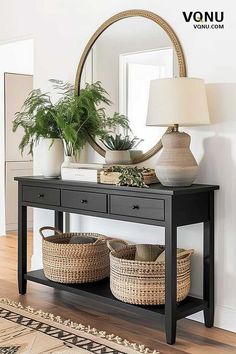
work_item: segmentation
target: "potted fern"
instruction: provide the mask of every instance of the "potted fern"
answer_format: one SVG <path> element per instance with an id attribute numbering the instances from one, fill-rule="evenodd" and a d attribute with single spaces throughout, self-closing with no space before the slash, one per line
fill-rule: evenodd
<path id="1" fill-rule="evenodd" d="M 52 114 L 54 109 L 50 97 L 47 93 L 43 93 L 38 89 L 31 91 L 24 103 L 21 111 L 16 113 L 13 122 L 13 132 L 20 128 L 23 129 L 24 133 L 21 141 L 19 147 L 22 153 L 29 146 L 29 154 L 33 155 L 34 146 L 40 142 L 41 148 L 42 158 L 41 162 L 42 172 L 45 177 L 56 177 L 60 175 L 60 166 L 63 160 L 63 146 L 59 130 Z"/>
<path id="2" fill-rule="evenodd" d="M 104 110 L 103 108 L 97 108 L 103 104 L 109 105 L 110 101 L 107 97 L 107 93 L 102 87 L 100 81 L 92 84 L 86 84 L 85 88 L 80 90 L 80 95 L 74 95 L 74 88 L 71 84 L 56 80 L 51 80 L 54 84 L 54 89 L 62 95 L 55 105 L 55 109 L 53 112 L 53 116 L 56 122 L 59 132 L 64 144 L 65 158 L 63 166 L 70 164 L 75 158 L 89 139 L 91 137 L 95 138 L 103 133 L 105 121 L 106 120 Z"/>
<path id="3" fill-rule="evenodd" d="M 24 103 L 21 112 L 17 112 L 13 124 L 13 132 L 21 127 L 25 131 L 19 147 L 22 152 L 29 145 L 29 153 L 33 154 L 34 145 L 40 142 L 43 153 L 41 164 L 44 177 L 55 177 L 59 176 L 62 163 L 64 159 L 64 151 L 68 163 L 82 148 L 90 137 L 100 136 L 104 134 L 104 127 L 106 124 L 106 117 L 103 108 L 97 108 L 102 104 L 110 104 L 106 91 L 102 87 L 100 82 L 88 85 L 81 91 L 79 96 L 74 94 L 74 87 L 68 83 L 64 83 L 58 80 L 50 80 L 53 84 L 54 91 L 59 95 L 59 99 L 53 104 L 48 93 L 43 93 L 38 89 L 31 92 Z"/>
<path id="4" fill-rule="evenodd" d="M 91 84 L 86 84 L 85 88 L 80 91 L 80 95 L 75 95 L 74 88 L 71 84 L 63 82 L 59 80 L 49 80 L 52 82 L 54 91 L 59 98 L 53 103 L 48 93 L 43 93 L 39 90 L 33 90 L 25 101 L 21 111 L 16 113 L 13 123 L 13 132 L 21 127 L 25 131 L 19 147 L 23 151 L 29 145 L 29 153 L 33 154 L 33 146 L 40 141 L 43 149 L 41 162 L 43 175 L 47 177 L 56 177 L 60 175 L 61 165 L 69 165 L 74 158 L 91 138 L 100 138 L 109 151 L 106 154 L 106 163 L 129 163 L 130 159 L 129 150 L 137 146 L 139 142 L 137 138 L 130 139 L 128 135 L 122 136 L 116 132 L 121 129 L 125 131 L 131 131 L 127 117 L 116 113 L 111 117 L 106 116 L 104 105 L 110 105 L 111 103 L 105 90 L 99 82 Z"/>

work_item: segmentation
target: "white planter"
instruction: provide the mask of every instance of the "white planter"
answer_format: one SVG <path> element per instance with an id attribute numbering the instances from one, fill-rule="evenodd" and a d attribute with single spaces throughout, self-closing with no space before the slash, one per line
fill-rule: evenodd
<path id="1" fill-rule="evenodd" d="M 105 160 L 106 164 L 129 164 L 131 163 L 130 152 L 127 150 L 107 150 L 105 156 Z"/>
<path id="2" fill-rule="evenodd" d="M 42 154 L 42 158 L 40 162 L 41 166 L 41 170 L 44 177 L 48 177 L 52 178 L 59 177 L 61 172 L 61 166 L 64 159 L 64 151 L 63 144 L 61 139 L 42 139 L 40 143 L 40 149 Z"/>

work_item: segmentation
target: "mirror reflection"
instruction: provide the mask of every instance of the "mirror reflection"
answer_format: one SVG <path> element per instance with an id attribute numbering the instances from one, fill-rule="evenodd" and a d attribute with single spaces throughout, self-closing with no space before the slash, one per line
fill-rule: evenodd
<path id="1" fill-rule="evenodd" d="M 117 112 L 128 117 L 132 136 L 140 139 L 141 141 L 135 149 L 134 153 L 139 154 L 145 153 L 152 148 L 161 138 L 166 128 L 152 127 L 146 126 L 146 122 L 150 81 L 159 78 L 179 77 L 179 69 L 177 57 L 173 44 L 164 29 L 151 20 L 141 17 L 129 17 L 114 23 L 101 34 L 93 45 L 85 62 L 82 73 L 79 87 L 83 88 L 85 84 L 100 81 L 103 87 L 108 93 L 112 102 L 111 106 L 106 107 L 106 114 L 110 116 Z M 107 150 L 101 141 L 96 141 L 103 149 Z M 128 132 L 120 132 L 124 134 Z"/>

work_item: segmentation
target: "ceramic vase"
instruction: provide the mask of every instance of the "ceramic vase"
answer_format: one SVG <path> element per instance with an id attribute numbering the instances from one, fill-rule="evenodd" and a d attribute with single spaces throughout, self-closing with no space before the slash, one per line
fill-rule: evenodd
<path id="1" fill-rule="evenodd" d="M 40 145 L 42 155 L 41 166 L 42 173 L 44 177 L 52 178 L 59 177 L 61 172 L 61 166 L 64 159 L 64 151 L 63 144 L 61 139 L 46 139 L 46 138 L 41 140 Z"/>
<path id="2" fill-rule="evenodd" d="M 185 186 L 189 186 L 193 183 L 197 176 L 198 166 L 196 161 L 190 149 L 190 141 L 191 139 L 189 135 L 183 132 L 172 132 L 164 135 L 162 139 L 163 149 L 157 162 L 155 171 L 158 178 L 161 183 L 165 186 L 175 187 Z"/>
<path id="3" fill-rule="evenodd" d="M 106 164 L 129 164 L 131 163 L 130 152 L 127 150 L 107 150 L 105 156 L 105 160 Z"/>

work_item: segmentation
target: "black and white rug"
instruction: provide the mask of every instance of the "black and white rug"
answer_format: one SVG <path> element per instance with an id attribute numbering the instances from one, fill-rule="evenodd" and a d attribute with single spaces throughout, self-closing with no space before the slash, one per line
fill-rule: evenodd
<path id="1" fill-rule="evenodd" d="M 158 354 L 158 351 L 151 351 L 143 345 L 132 343 L 113 334 L 109 334 L 68 320 L 63 320 L 58 316 L 46 313 L 40 310 L 34 310 L 29 307 L 24 308 L 21 304 L 10 301 L 6 299 L 0 299 L 0 354 L 74 354 L 78 353 L 85 354 L 91 353 L 96 354 L 137 354 L 137 352 Z"/>

